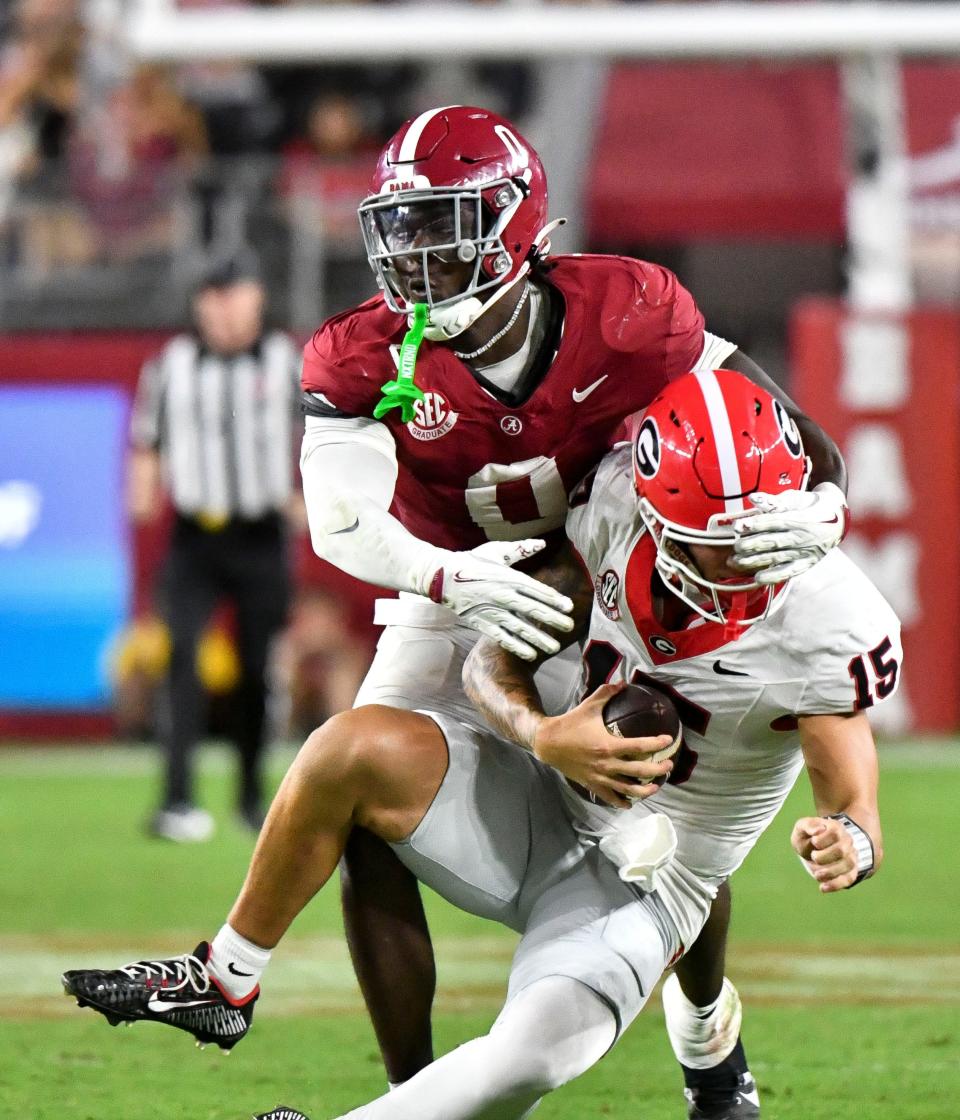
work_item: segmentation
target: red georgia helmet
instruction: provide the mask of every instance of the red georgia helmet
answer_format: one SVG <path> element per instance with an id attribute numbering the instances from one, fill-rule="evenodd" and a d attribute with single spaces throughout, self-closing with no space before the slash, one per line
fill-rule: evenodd
<path id="1" fill-rule="evenodd" d="M 749 624 L 767 616 L 773 603 L 774 588 L 764 587 L 768 599 L 757 609 L 756 597 L 742 596 L 761 587 L 750 575 L 714 584 L 701 574 L 683 545 L 694 543 L 730 547 L 736 540 L 733 522 L 751 509 L 750 494 L 760 491 L 771 494 L 806 487 L 810 467 L 796 425 L 780 402 L 739 372 L 723 369 L 686 374 L 663 390 L 638 419 L 633 446 L 634 479 L 642 517 L 657 545 L 657 568 L 670 589 L 708 620 Z M 730 609 L 739 595 L 739 609 Z"/>
<path id="2" fill-rule="evenodd" d="M 444 306 L 517 279 L 547 222 L 547 178 L 537 153 L 508 121 L 488 110 L 466 106 L 450 106 L 430 110 L 405 123 L 381 151 L 370 194 L 358 207 L 367 257 L 392 310 L 408 314 L 413 309 L 397 281 L 396 259 L 419 254 L 427 289 L 425 302 L 432 307 Z M 454 253 L 463 261 L 475 261 L 472 278 L 463 292 L 447 300 L 434 300 L 430 291 L 429 256 L 436 253 Z"/>

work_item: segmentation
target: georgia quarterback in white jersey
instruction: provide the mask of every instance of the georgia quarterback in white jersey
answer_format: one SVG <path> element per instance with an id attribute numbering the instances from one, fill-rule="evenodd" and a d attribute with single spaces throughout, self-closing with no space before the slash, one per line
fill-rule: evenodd
<path id="1" fill-rule="evenodd" d="M 781 584 L 766 587 L 726 566 L 740 521 L 752 513 L 751 495 L 803 488 L 808 466 L 797 430 L 777 400 L 733 370 L 692 373 L 668 386 L 637 420 L 634 441 L 610 452 L 583 485 L 567 520 L 567 533 L 595 593 L 585 644 L 580 695 L 607 697 L 611 682 L 649 683 L 672 696 L 683 723 L 683 742 L 664 787 L 632 787 L 601 723 L 595 729 L 606 756 L 592 757 L 580 725 L 562 729 L 574 713 L 532 724 L 526 745 L 595 795 L 590 801 L 571 795 L 569 801 L 584 828 L 623 841 L 608 850 L 629 863 L 631 843 L 659 836 L 665 847 L 652 862 L 653 884 L 670 912 L 684 946 L 693 944 L 719 885 L 735 871 L 780 807 L 807 759 L 818 809 L 847 847 L 859 880 L 873 869 L 876 808 L 870 773 L 876 759 L 864 710 L 894 694 L 902 657 L 897 616 L 851 559 L 835 549 L 815 567 Z M 472 698 L 495 726 L 518 739 L 516 713 L 509 714 L 497 685 L 497 659 L 485 642 L 466 670 Z M 667 816 L 674 827 L 651 831 L 650 817 Z M 841 771 L 848 744 L 850 774 Z"/>

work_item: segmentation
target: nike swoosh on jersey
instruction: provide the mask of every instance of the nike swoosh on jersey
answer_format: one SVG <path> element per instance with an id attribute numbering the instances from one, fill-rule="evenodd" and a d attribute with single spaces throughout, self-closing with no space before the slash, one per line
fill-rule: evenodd
<path id="1" fill-rule="evenodd" d="M 606 380 L 609 375 L 605 374 L 596 381 L 582 390 L 572 389 L 572 397 L 575 403 L 580 403 L 584 400 L 597 388 Z"/>
<path id="2" fill-rule="evenodd" d="M 719 659 L 713 662 L 713 671 L 720 675 L 729 675 L 745 677 L 750 675 L 747 673 L 730 669 L 723 666 Z"/>
<path id="3" fill-rule="evenodd" d="M 179 1010 L 184 1010 L 199 1007 L 214 1006 L 216 1001 L 212 1000 L 188 1001 L 167 1001 L 154 995 L 148 1001 L 148 1007 L 151 1011 L 160 1012 Z"/>
<path id="4" fill-rule="evenodd" d="M 359 520 L 358 516 L 353 524 L 342 529 L 334 531 L 331 535 L 336 535 L 350 533 L 356 531 L 359 526 Z"/>

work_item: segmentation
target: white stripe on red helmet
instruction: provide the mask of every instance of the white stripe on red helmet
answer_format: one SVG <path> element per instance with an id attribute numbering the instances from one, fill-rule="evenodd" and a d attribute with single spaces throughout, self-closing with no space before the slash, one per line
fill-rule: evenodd
<path id="1" fill-rule="evenodd" d="M 711 371 L 696 371 L 695 375 L 704 398 L 716 448 L 724 495 L 736 495 L 736 497 L 725 497 L 724 502 L 726 514 L 744 511 L 743 490 L 739 462 L 723 393 L 715 373 Z"/>
<path id="2" fill-rule="evenodd" d="M 460 107 L 452 104 L 428 110 L 412 120 L 406 133 L 403 138 L 397 159 L 397 163 L 414 162 L 417 158 L 417 148 L 423 134 L 430 122 L 439 114 L 448 109 Z"/>

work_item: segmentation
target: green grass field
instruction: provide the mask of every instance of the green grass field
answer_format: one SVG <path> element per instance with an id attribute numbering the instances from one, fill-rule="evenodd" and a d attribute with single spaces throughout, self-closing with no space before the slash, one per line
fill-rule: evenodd
<path id="1" fill-rule="evenodd" d="M 48 1120 L 240 1120 L 281 1102 L 302 1108 L 315 1120 L 327 1120 L 383 1091 L 383 1075 L 342 942 L 336 889 L 332 885 L 299 920 L 270 965 L 253 1032 L 228 1058 L 212 1047 L 199 1053 L 187 1035 L 145 1025 L 119 1031 L 62 997 L 57 979 L 62 969 L 183 952 L 218 929 L 242 877 L 253 842 L 229 818 L 230 775 L 222 752 L 210 748 L 203 758 L 203 796 L 222 826 L 211 844 L 188 848 L 147 840 L 140 829 L 154 797 L 155 772 L 149 751 L 111 748 L 92 750 L 0 750 L 0 1038 L 0 1116 Z M 960 894 L 957 887 L 956 821 L 960 794 L 960 747 L 949 742 L 884 747 L 882 801 L 888 859 L 878 879 L 842 896 L 820 897 L 787 846 L 790 823 L 810 805 L 804 781 L 734 881 L 735 914 L 729 968 L 745 1002 L 744 1038 L 762 1093 L 765 1120 L 943 1120 L 960 1114 Z M 666 1041 L 656 996 L 616 1050 L 585 1077 L 550 1097 L 537 1120 L 651 1120 L 684 1117 L 679 1077 Z M 445 1050 L 487 1029 L 502 999 L 514 936 L 430 899 L 440 976 L 436 1021 L 437 1049 Z M 289 754 L 276 759 L 279 775 Z"/>

